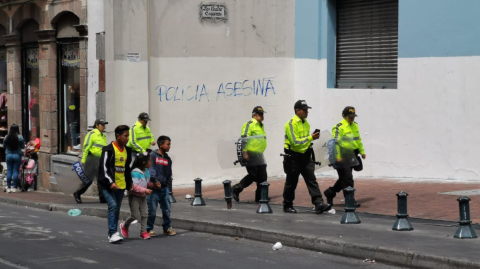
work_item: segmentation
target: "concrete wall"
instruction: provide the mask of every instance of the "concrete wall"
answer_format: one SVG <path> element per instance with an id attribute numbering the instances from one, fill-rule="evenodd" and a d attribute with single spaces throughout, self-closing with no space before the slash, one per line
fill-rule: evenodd
<path id="1" fill-rule="evenodd" d="M 328 131 L 340 120 L 342 108 L 350 104 L 356 107 L 367 156 L 364 171 L 356 176 L 375 177 L 401 177 L 470 180 L 478 180 L 480 171 L 475 165 L 476 153 L 480 148 L 469 136 L 479 130 L 470 118 L 478 112 L 480 78 L 475 73 L 480 63 L 480 47 L 473 45 L 478 43 L 479 20 L 474 11 L 480 9 L 480 2 L 473 0 L 454 1 L 450 0 L 426 1 L 400 0 L 398 86 L 396 90 L 354 89 L 335 89 L 335 0 L 285 0 L 279 1 L 227 0 L 228 21 L 215 23 L 199 20 L 199 0 L 153 1 L 144 0 L 124 1 L 105 0 L 105 11 L 107 94 L 107 119 L 110 123 L 110 132 L 118 124 L 133 124 L 139 112 L 148 111 L 153 120 L 150 125 L 155 136 L 168 135 L 172 138 L 171 156 L 174 160 L 175 184 L 189 184 L 196 176 L 211 181 L 240 178 L 245 174 L 244 169 L 221 170 L 218 164 L 217 141 L 238 137 L 242 124 L 250 119 L 252 107 L 262 105 L 267 112 L 265 121 L 268 140 L 267 156 L 269 176 L 283 176 L 282 160 L 279 156 L 283 146 L 284 125 L 293 114 L 293 103 L 299 99 L 305 99 L 313 108 L 308 119 L 312 127 Z M 129 52 L 141 53 L 141 62 L 128 62 L 125 55 Z"/>
<path id="2" fill-rule="evenodd" d="M 149 110 L 148 105 L 148 57 L 147 34 L 147 5 L 145 0 L 121 1 L 105 0 L 104 5 L 105 18 L 106 74 L 106 113 L 109 124 L 107 131 L 107 138 L 109 142 L 115 139 L 113 133 L 115 126 L 122 124 L 130 126 L 136 122 L 139 113 Z M 127 52 L 138 52 L 141 56 L 141 62 L 127 62 L 126 58 Z"/>
<path id="3" fill-rule="evenodd" d="M 283 146 L 283 127 L 288 118 L 292 116 L 294 89 L 294 2 L 285 0 L 281 1 L 233 1 L 224 1 L 228 9 L 228 21 L 215 23 L 199 20 L 199 1 L 151 1 L 150 26 L 151 35 L 150 80 L 150 108 L 151 116 L 154 120 L 151 125 L 153 133 L 157 136 L 161 134 L 169 135 L 172 139 L 172 155 L 174 163 L 175 183 L 180 184 L 191 183 L 194 178 L 200 177 L 206 180 L 217 180 L 242 177 L 246 173 L 243 168 L 222 170 L 218 164 L 217 144 L 220 140 L 238 138 L 240 134 L 242 125 L 251 118 L 252 108 L 260 104 L 267 111 L 265 124 L 268 140 L 267 158 L 270 175 L 280 175 L 281 167 L 281 159 L 279 155 Z M 235 161 L 235 155 L 225 156 Z M 231 151 L 236 146 L 232 142 Z"/>
<path id="4" fill-rule="evenodd" d="M 296 38 L 296 48 L 304 47 L 309 50 L 306 54 L 296 50 L 295 71 L 295 79 L 298 98 L 307 98 L 320 113 L 311 115 L 311 120 L 318 121 L 323 129 L 328 129 L 341 120 L 341 112 L 343 107 L 350 105 L 357 107 L 357 118 L 364 141 L 367 157 L 364 171 L 357 176 L 390 177 L 401 177 L 467 180 L 479 180 L 480 170 L 476 164 L 476 153 L 480 148 L 480 144 L 473 142 L 470 135 L 479 131 L 471 119 L 478 111 L 480 79 L 476 74 L 480 65 L 480 52 L 477 44 L 478 35 L 472 35 L 480 30 L 479 20 L 474 10 L 480 9 L 480 2 L 471 0 L 455 1 L 423 1 L 399 0 L 399 41 L 398 90 L 353 89 L 336 89 L 330 86 L 329 64 L 335 61 L 335 53 L 328 46 L 335 42 L 335 35 L 329 32 L 332 23 L 331 16 L 334 1 L 296 1 L 296 37 L 301 31 L 303 38 Z M 321 36 L 320 55 L 316 51 L 315 37 L 305 38 L 310 34 L 315 35 L 317 22 L 321 23 L 320 32 L 316 34 Z M 319 10 L 319 16 L 306 21 L 304 17 L 311 13 L 311 9 Z"/>

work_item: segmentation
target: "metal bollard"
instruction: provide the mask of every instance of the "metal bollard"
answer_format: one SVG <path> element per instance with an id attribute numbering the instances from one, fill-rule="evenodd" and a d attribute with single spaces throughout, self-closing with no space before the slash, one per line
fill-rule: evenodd
<path id="1" fill-rule="evenodd" d="M 476 232 L 475 231 L 471 225 L 469 203 L 471 199 L 466 196 L 461 197 L 456 200 L 459 201 L 460 220 L 459 223 L 460 225 L 456 232 L 454 236 L 454 238 L 465 239 L 470 239 L 477 238 Z"/>
<path id="2" fill-rule="evenodd" d="M 232 207 L 232 192 L 231 181 L 227 180 L 225 180 L 224 182 L 223 180 L 225 196 L 225 200 L 227 203 L 227 209 L 231 209 Z"/>
<path id="3" fill-rule="evenodd" d="M 174 196 L 173 197 L 173 193 L 172 186 L 167 187 L 169 188 L 169 199 L 170 203 L 176 203 L 176 200 Z"/>
<path id="4" fill-rule="evenodd" d="M 195 180 L 194 178 L 195 184 L 195 196 L 191 203 L 192 206 L 204 206 L 206 205 L 205 202 L 202 197 L 202 192 L 201 185 L 202 179 L 198 178 L 196 178 Z"/>
<path id="5" fill-rule="evenodd" d="M 355 211 L 356 210 L 354 194 L 355 189 L 351 187 L 348 187 L 343 190 L 344 191 L 345 201 L 345 211 L 340 222 L 342 224 L 357 224 L 361 223 L 361 221 Z"/>
<path id="6" fill-rule="evenodd" d="M 261 190 L 261 194 L 260 203 L 256 211 L 256 213 L 261 214 L 268 214 L 273 213 L 273 212 L 269 204 L 269 200 L 268 198 L 269 196 L 268 189 L 270 185 L 269 183 L 265 182 L 264 182 L 260 184 Z"/>
<path id="7" fill-rule="evenodd" d="M 401 231 L 409 231 L 414 230 L 414 229 L 410 222 L 408 218 L 407 209 L 407 199 L 408 193 L 404 192 L 405 191 L 401 191 L 395 195 L 399 198 L 397 198 L 397 204 L 398 210 L 397 219 L 395 223 L 392 228 L 392 230 Z"/>

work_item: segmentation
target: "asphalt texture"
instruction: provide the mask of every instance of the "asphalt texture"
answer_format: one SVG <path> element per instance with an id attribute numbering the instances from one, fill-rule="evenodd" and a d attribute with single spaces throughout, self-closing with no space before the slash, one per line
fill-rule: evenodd
<path id="1" fill-rule="evenodd" d="M 130 229 L 130 238 L 125 240 L 120 244 L 111 244 L 107 242 L 107 224 L 106 219 L 84 216 L 73 217 L 61 212 L 50 212 L 31 208 L 0 204 L 0 268 L 10 269 L 41 268 L 55 269 L 66 268 L 168 268 L 273 268 L 277 269 L 306 268 L 400 268 L 376 263 L 364 262 L 360 259 L 352 259 L 284 246 L 281 250 L 273 251 L 272 244 L 243 239 L 181 230 L 177 230 L 178 234 L 172 237 L 160 236 L 147 240 L 138 239 L 140 225 L 132 225 Z"/>

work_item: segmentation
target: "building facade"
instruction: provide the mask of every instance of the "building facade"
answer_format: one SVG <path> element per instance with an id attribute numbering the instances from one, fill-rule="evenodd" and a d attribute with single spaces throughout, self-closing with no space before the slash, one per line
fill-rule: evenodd
<path id="1" fill-rule="evenodd" d="M 16 1 L 2 0 L 0 4 L 0 52 L 5 68 L 0 67 L 0 89 L 7 97 L 8 126 L 14 123 L 18 124 L 26 141 L 41 139 L 41 148 L 39 154 L 39 172 L 37 189 L 56 190 L 56 184 L 51 184 L 51 157 L 60 154 L 74 154 L 86 132 L 86 102 L 87 80 L 86 74 L 87 24 L 86 1 Z M 0 128 L 1 136 L 5 136 L 6 131 Z"/>
<path id="2" fill-rule="evenodd" d="M 367 156 L 364 171 L 356 175 L 366 177 L 429 179 L 479 180 L 479 171 L 474 157 L 480 146 L 468 139 L 469 134 L 477 128 L 471 119 L 478 109 L 480 78 L 474 74 L 480 69 L 480 49 L 477 45 L 480 19 L 476 14 L 480 2 L 473 0 L 447 0 L 433 1 L 395 0 L 377 1 L 321 0 L 221 1 L 227 7 L 228 19 L 215 22 L 200 19 L 201 0 L 193 1 L 124 1 L 121 5 L 114 1 L 105 1 L 106 62 L 107 100 L 107 118 L 113 123 L 134 122 L 137 113 L 148 109 L 153 119 L 151 125 L 154 135 L 167 134 L 173 138 L 172 145 L 176 183 L 187 184 L 197 177 L 213 181 L 243 177 L 244 169 L 221 170 L 218 164 L 217 141 L 238 137 L 243 123 L 249 120 L 253 106 L 262 105 L 266 111 L 265 127 L 268 139 L 267 158 L 269 176 L 284 176 L 281 156 L 284 138 L 284 125 L 293 115 L 293 103 L 304 98 L 313 108 L 308 119 L 313 129 L 329 130 L 340 121 L 342 108 L 349 105 L 356 107 Z M 140 53 L 140 62 L 128 61 L 126 55 L 130 52 Z"/>
<path id="3" fill-rule="evenodd" d="M 175 184 L 189 184 L 199 177 L 211 182 L 243 177 L 244 168 L 222 170 L 217 162 L 224 152 L 217 147 L 220 141 L 238 137 L 243 123 L 250 119 L 252 108 L 260 104 L 266 111 L 265 128 L 268 138 L 267 159 L 269 177 L 284 176 L 281 156 L 284 138 L 284 125 L 293 115 L 293 103 L 304 98 L 312 108 L 308 119 L 313 129 L 329 130 L 340 121 L 342 108 L 349 105 L 356 107 L 367 156 L 361 176 L 390 178 L 480 180 L 475 155 L 480 148 L 469 136 L 479 130 L 474 121 L 480 96 L 480 77 L 475 74 L 480 68 L 480 49 L 478 45 L 480 20 L 475 12 L 480 5 L 477 0 L 388 0 L 382 1 L 352 0 L 226 0 L 213 4 L 196 0 L 122 0 L 12 1 L 2 0 L 0 4 L 0 91 L 8 93 L 8 122 L 21 124 L 24 135 L 31 139 L 39 136 L 42 141 L 39 184 L 42 189 L 65 191 L 55 174 L 66 173 L 69 166 L 56 166 L 57 157 L 75 153 L 75 146 L 82 143 L 87 129 L 97 117 L 104 117 L 110 123 L 107 128 L 108 140 L 113 140 L 113 128 L 119 124 L 133 125 L 139 112 L 148 112 L 153 120 L 150 124 L 154 136 L 169 135 L 172 139 Z M 73 176 L 66 180 L 78 181 Z"/>

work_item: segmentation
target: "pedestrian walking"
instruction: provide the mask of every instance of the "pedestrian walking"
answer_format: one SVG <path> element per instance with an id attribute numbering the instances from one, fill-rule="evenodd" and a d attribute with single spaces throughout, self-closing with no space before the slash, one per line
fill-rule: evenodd
<path id="1" fill-rule="evenodd" d="M 154 146 L 155 144 L 154 138 L 149 127 L 147 125 L 151 120 L 148 114 L 143 112 L 138 115 L 138 121 L 130 128 L 129 135 L 128 147 L 132 149 L 134 156 L 138 153 L 142 153 L 146 151 L 151 147 L 149 146 Z"/>
<path id="2" fill-rule="evenodd" d="M 358 161 L 358 165 L 352 167 L 350 162 L 342 158 L 342 151 L 340 147 L 344 147 L 341 145 L 337 146 L 337 161 L 335 168 L 339 177 L 333 186 L 328 188 L 324 193 L 329 204 L 333 205 L 333 200 L 337 193 L 348 187 L 354 187 L 354 183 L 352 170 L 359 171 L 363 170 L 363 165 L 359 155 L 365 160 L 366 157 L 358 125 L 355 121 L 356 113 L 355 108 L 351 106 L 346 106 L 342 112 L 343 120 L 332 128 L 332 137 L 338 141 L 341 140 L 352 141 L 345 147 L 352 147 L 354 154 Z M 355 201 L 356 208 L 362 205 Z M 348 136 L 348 139 L 341 139 Z"/>
<path id="3" fill-rule="evenodd" d="M 310 109 L 305 100 L 298 100 L 294 106 L 295 116 L 285 124 L 285 138 L 284 151 L 285 153 L 283 165 L 286 178 L 283 195 L 283 208 L 285 213 L 296 213 L 297 211 L 293 206 L 293 202 L 295 198 L 295 192 L 298 182 L 299 176 L 302 175 L 304 179 L 310 195 L 312 204 L 315 204 L 315 213 L 320 214 L 332 207 L 328 204 L 324 204 L 323 198 L 314 173 L 315 167 L 312 158 L 313 151 L 311 148 L 311 142 L 321 137 L 319 131 L 310 134 L 310 126 L 306 119 L 308 116 L 308 109 Z"/>
<path id="4" fill-rule="evenodd" d="M 90 180 L 90 184 L 86 184 L 83 182 L 81 182 L 79 187 L 76 192 L 73 193 L 74 198 L 77 203 L 82 203 L 81 195 L 85 193 L 92 183 L 97 180 L 98 176 L 98 171 L 102 149 L 107 143 L 105 132 L 105 125 L 109 123 L 101 119 L 97 119 L 94 124 L 94 129 L 88 133 L 85 139 L 83 147 L 83 154 L 82 158 L 81 163 L 84 169 L 85 173 Z M 101 185 L 97 183 L 99 198 L 101 203 L 107 203 L 103 195 L 102 189 Z"/>
<path id="5" fill-rule="evenodd" d="M 159 204 L 161 208 L 163 221 L 162 225 L 164 234 L 170 236 L 174 236 L 176 233 L 172 230 L 170 217 L 171 211 L 171 206 L 169 198 L 169 188 L 172 184 L 172 160 L 167 154 L 171 147 L 171 139 L 167 136 L 160 136 L 157 140 L 158 150 L 152 151 L 150 154 L 152 165 L 149 169 L 151 181 L 154 185 L 152 194 L 148 196 L 147 200 L 148 206 L 148 213 L 147 230 L 150 236 L 158 236 L 154 230 L 154 224 L 156 217 L 156 212 Z"/>
<path id="6" fill-rule="evenodd" d="M 19 126 L 16 124 L 12 124 L 7 135 L 4 139 L 3 143 L 3 147 L 5 150 L 6 155 L 7 171 L 7 193 L 15 192 L 17 191 L 18 183 L 19 172 L 22 159 L 22 150 L 25 146 L 24 138 L 20 135 L 19 130 Z"/>
<path id="7" fill-rule="evenodd" d="M 242 191 L 256 181 L 257 188 L 255 192 L 255 202 L 260 202 L 260 191 L 261 193 L 260 183 L 267 181 L 267 166 L 264 160 L 263 154 L 267 146 L 266 135 L 263 122 L 264 120 L 264 114 L 266 113 L 261 106 L 256 106 L 252 112 L 252 119 L 247 122 L 242 126 L 241 137 L 248 139 L 248 137 L 256 136 L 258 138 L 253 138 L 249 140 L 246 140 L 246 145 L 243 151 L 243 156 L 246 161 L 246 169 L 248 174 L 237 184 L 234 185 L 232 189 L 232 195 L 235 201 L 239 202 L 239 196 Z"/>
<path id="8" fill-rule="evenodd" d="M 133 186 L 128 197 L 131 215 L 120 225 L 122 236 L 128 239 L 129 235 L 129 228 L 132 222 L 135 220 L 139 221 L 141 225 L 140 236 L 141 239 L 151 239 L 146 229 L 148 215 L 147 202 L 147 196 L 151 194 L 152 190 L 147 188 L 150 181 L 150 174 L 148 169 L 151 167 L 151 159 L 147 152 L 143 153 L 138 153 L 132 167 L 132 176 Z"/>
<path id="9" fill-rule="evenodd" d="M 123 240 L 117 231 L 121 204 L 124 196 L 125 190 L 132 190 L 131 159 L 131 149 L 126 147 L 129 137 L 129 127 L 125 125 L 120 125 L 115 128 L 115 134 L 116 140 L 107 146 L 103 147 L 100 160 L 98 182 L 103 187 L 103 193 L 108 205 L 108 238 L 110 243 L 116 243 Z"/>

